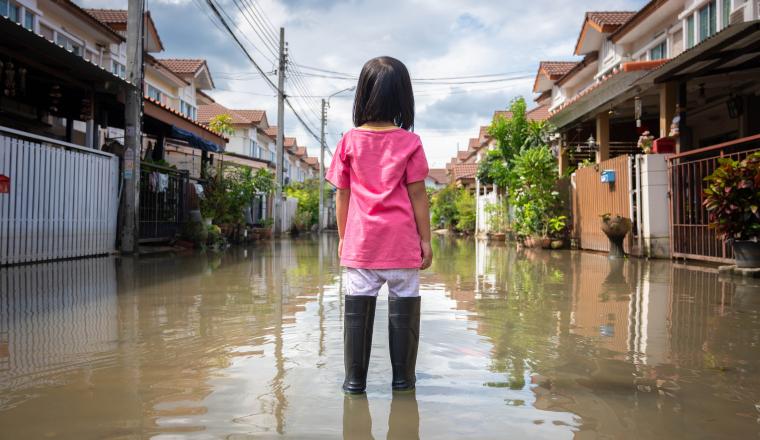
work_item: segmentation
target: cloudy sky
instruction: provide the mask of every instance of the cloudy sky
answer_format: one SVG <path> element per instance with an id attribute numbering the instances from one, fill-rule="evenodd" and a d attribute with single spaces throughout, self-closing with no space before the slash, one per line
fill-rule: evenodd
<path id="1" fill-rule="evenodd" d="M 235 23 L 235 31 L 265 72 L 274 71 L 274 58 L 265 41 L 272 45 L 268 34 L 258 28 L 259 18 L 251 9 L 264 14 L 273 28 L 284 27 L 291 58 L 299 66 L 292 71 L 286 87 L 297 110 L 318 135 L 319 98 L 354 85 L 354 80 L 335 77 L 356 76 L 366 60 L 379 55 L 389 55 L 400 59 L 407 65 L 413 78 L 436 80 L 415 82 L 417 110 L 415 131 L 421 136 L 431 167 L 442 167 L 457 150 L 466 148 L 468 138 L 477 136 L 479 126 L 487 124 L 494 110 L 506 108 L 514 97 L 522 95 L 532 104 L 532 79 L 539 61 L 548 59 L 569 60 L 586 10 L 638 10 L 646 0 L 533 0 L 527 1 L 401 0 L 214 0 Z M 157 57 L 183 57 L 208 59 L 216 87 L 210 94 L 219 102 L 228 107 L 265 109 L 271 124 L 276 123 L 276 99 L 271 90 L 229 36 L 213 21 L 205 0 L 146 0 L 167 51 Z M 342 132 L 351 128 L 351 92 L 332 98 L 327 120 L 328 144 L 332 149 Z M 318 142 L 300 125 L 291 112 L 286 111 L 286 134 L 296 136 L 300 145 L 309 146 L 309 155 L 318 155 Z M 127 0 L 75 0 L 83 7 L 126 8 Z M 451 77 L 471 77 L 457 80 L 437 80 Z M 502 76 L 472 77 L 493 74 Z"/>

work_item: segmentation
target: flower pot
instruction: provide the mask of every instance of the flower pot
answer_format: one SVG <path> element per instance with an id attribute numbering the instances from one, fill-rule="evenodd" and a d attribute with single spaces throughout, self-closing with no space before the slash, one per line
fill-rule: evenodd
<path id="1" fill-rule="evenodd" d="M 606 216 L 602 218 L 602 223 L 601 228 L 610 241 L 610 246 L 609 259 L 620 258 L 625 256 L 623 245 L 623 240 L 626 234 L 631 230 L 632 226 L 631 219 L 617 215 L 613 216 Z"/>
<path id="2" fill-rule="evenodd" d="M 560 249 L 564 248 L 565 244 L 564 240 L 562 239 L 555 239 L 551 241 L 551 246 L 550 244 L 551 249 L 557 250 Z"/>
<path id="3" fill-rule="evenodd" d="M 737 240 L 732 243 L 734 253 L 735 263 L 738 268 L 760 268 L 760 242 L 756 241 L 741 240 Z"/>
<path id="4" fill-rule="evenodd" d="M 537 241 L 542 249 L 550 249 L 551 247 L 552 239 L 548 237 L 537 237 L 536 241 Z"/>

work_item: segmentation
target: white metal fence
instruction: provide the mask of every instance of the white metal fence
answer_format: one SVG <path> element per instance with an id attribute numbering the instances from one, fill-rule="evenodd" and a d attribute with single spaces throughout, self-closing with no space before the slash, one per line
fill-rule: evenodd
<path id="1" fill-rule="evenodd" d="M 11 129 L 0 127 L 0 174 L 10 178 L 10 192 L 0 194 L 0 265 L 97 255 L 112 252 L 115 244 L 117 223 L 119 162 L 117 157 L 111 154 Z"/>

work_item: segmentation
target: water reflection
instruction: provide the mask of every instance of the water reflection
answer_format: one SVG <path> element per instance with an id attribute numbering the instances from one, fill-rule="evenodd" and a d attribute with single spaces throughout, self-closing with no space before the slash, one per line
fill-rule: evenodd
<path id="1" fill-rule="evenodd" d="M 318 240 L 288 240 L 235 249 L 220 255 L 189 254 L 137 259 L 95 259 L 0 269 L 0 426 L 9 438 L 69 437 L 74 438 L 219 438 L 245 438 L 254 436 L 376 438 L 502 438 L 507 432 L 517 438 L 749 438 L 759 436 L 760 396 L 760 285 L 720 278 L 712 268 L 672 264 L 668 261 L 614 260 L 591 253 L 535 251 L 465 240 L 437 239 L 433 269 L 422 276 L 423 312 L 416 394 L 391 394 L 387 338 L 387 303 L 379 300 L 367 397 L 345 398 L 339 389 L 342 378 L 342 276 L 336 262 L 337 240 L 327 235 Z"/>

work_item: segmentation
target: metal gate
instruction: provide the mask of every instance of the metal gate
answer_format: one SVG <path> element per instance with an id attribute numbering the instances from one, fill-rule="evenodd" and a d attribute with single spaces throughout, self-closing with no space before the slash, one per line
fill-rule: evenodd
<path id="1" fill-rule="evenodd" d="M 712 173 L 719 164 L 720 158 L 730 158 L 739 161 L 755 151 L 760 151 L 760 134 L 729 142 L 673 155 L 668 158 L 669 178 L 671 205 L 671 253 L 672 257 L 721 262 L 733 262 L 732 248 L 723 240 L 717 238 L 715 231 L 708 226 L 708 212 L 703 206 L 703 192 L 706 187 L 704 179 Z"/>
<path id="2" fill-rule="evenodd" d="M 10 185 L 8 193 L 0 193 L 0 265 L 79 257 L 110 253 L 114 250 L 117 224 L 119 163 L 117 157 L 111 154 L 0 126 L 0 175 L 9 177 Z"/>

